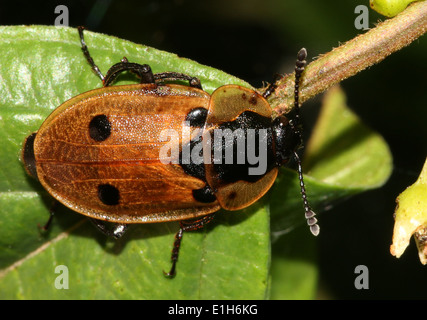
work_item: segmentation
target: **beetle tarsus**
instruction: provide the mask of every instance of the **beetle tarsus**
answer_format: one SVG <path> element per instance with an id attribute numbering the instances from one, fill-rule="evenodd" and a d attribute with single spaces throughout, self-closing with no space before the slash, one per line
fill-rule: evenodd
<path id="1" fill-rule="evenodd" d="M 176 72 L 165 72 L 161 73 L 154 74 L 155 80 L 168 81 L 177 81 L 181 80 L 185 81 L 189 81 L 189 85 L 192 87 L 199 88 L 197 89 L 202 89 L 201 81 L 198 78 L 187 75 L 182 73 Z"/>

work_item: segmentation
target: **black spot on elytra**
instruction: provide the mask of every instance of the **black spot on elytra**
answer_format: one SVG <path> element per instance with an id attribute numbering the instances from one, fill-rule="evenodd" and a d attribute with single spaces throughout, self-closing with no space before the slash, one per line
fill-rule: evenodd
<path id="1" fill-rule="evenodd" d="M 115 187 L 109 184 L 102 184 L 98 186 L 98 197 L 102 203 L 106 204 L 107 205 L 116 205 L 118 204 L 120 199 L 120 195 L 119 190 Z"/>
<path id="2" fill-rule="evenodd" d="M 108 119 L 109 118 L 105 115 L 97 115 L 90 121 L 89 126 L 89 134 L 92 139 L 96 141 L 103 141 L 107 139 L 110 135 L 111 133 L 111 124 Z"/>

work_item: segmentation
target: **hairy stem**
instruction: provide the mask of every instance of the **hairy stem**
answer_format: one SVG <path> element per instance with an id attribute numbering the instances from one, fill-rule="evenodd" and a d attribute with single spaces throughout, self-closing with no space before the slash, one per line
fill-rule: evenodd
<path id="1" fill-rule="evenodd" d="M 420 1 L 412 4 L 405 10 L 395 17 L 380 23 L 375 27 L 327 53 L 308 65 L 302 77 L 300 100 L 301 103 L 318 94 L 324 91 L 333 85 L 381 61 L 391 54 L 410 44 L 410 43 L 427 32 L 427 1 Z M 292 108 L 293 98 L 294 74 L 289 74 L 278 81 L 276 89 L 269 100 L 275 112 L 280 114 L 288 112 Z"/>

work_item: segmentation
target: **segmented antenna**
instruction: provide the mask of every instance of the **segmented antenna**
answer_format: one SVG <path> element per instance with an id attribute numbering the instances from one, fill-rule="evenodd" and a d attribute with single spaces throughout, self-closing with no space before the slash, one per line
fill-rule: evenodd
<path id="1" fill-rule="evenodd" d="M 300 124 L 299 105 L 299 93 L 300 79 L 305 67 L 306 63 L 307 52 L 305 48 L 302 48 L 297 55 L 297 59 L 295 69 L 295 76 L 294 99 L 294 105 L 295 115 L 294 122 L 294 128 L 299 135 L 301 140 L 302 140 L 301 132 L 299 128 Z M 298 166 L 298 170 L 301 192 L 305 214 L 306 219 L 311 232 L 314 236 L 318 235 L 320 231 L 320 227 L 318 226 L 314 211 L 311 208 L 308 202 L 307 197 L 303 176 L 301 161 L 296 151 L 294 151 L 294 157 L 296 161 Z"/>
<path id="2" fill-rule="evenodd" d="M 294 96 L 294 100 L 295 120 L 294 118 L 295 129 L 298 130 L 299 134 L 301 135 L 300 131 L 298 128 L 300 124 L 299 102 L 299 93 L 300 79 L 303 72 L 306 64 L 307 52 L 305 48 L 302 48 L 298 53 L 295 68 L 295 77 Z"/>

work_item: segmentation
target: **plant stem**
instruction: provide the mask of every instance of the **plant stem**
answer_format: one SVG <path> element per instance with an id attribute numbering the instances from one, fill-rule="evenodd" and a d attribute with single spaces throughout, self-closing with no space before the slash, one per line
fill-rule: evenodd
<path id="1" fill-rule="evenodd" d="M 327 53 L 308 65 L 303 75 L 301 84 L 300 99 L 301 103 L 322 92 L 343 80 L 356 74 L 364 69 L 381 61 L 391 54 L 410 44 L 413 41 L 427 32 L 427 1 L 420 1 L 412 4 L 405 10 L 395 17 L 380 23 L 375 27 Z M 277 82 L 277 87 L 269 101 L 277 114 L 286 113 L 292 108 L 293 100 L 294 72 L 284 77 Z"/>

